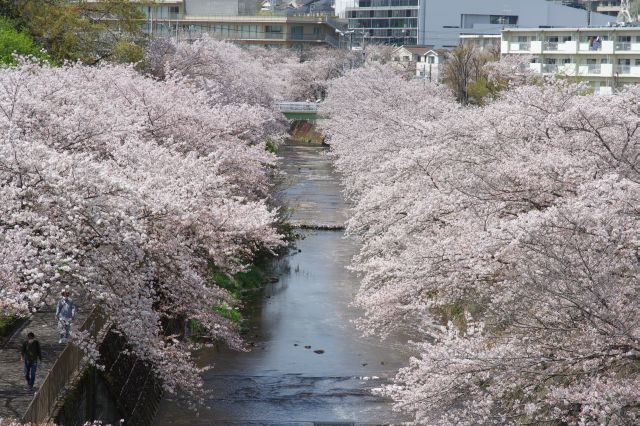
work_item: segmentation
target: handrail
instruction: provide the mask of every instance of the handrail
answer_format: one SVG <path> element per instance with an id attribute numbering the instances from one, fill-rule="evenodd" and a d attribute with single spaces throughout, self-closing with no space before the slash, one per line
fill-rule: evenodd
<path id="1" fill-rule="evenodd" d="M 67 345 L 56 361 L 29 405 L 22 419 L 23 422 L 30 422 L 36 424 L 49 421 L 54 414 L 53 412 L 60 397 L 66 387 L 70 384 L 76 373 L 85 367 L 88 363 L 84 353 L 80 348 L 72 344 Z M 99 307 L 95 307 L 80 327 L 79 330 L 84 331 L 88 331 L 92 338 L 97 339 L 105 327 L 108 323 L 107 318 Z"/>
<path id="2" fill-rule="evenodd" d="M 340 25 L 335 19 L 326 15 L 242 15 L 238 16 L 222 15 L 203 16 L 199 15 L 188 15 L 182 14 L 174 17 L 168 18 L 153 17 L 153 22 L 169 22 L 173 23 L 192 22 L 241 22 L 292 23 L 327 23 L 332 26 Z"/>
<path id="3" fill-rule="evenodd" d="M 284 101 L 276 103 L 276 106 L 280 112 L 307 112 L 316 113 L 318 110 L 318 104 L 310 102 L 288 102 Z"/>

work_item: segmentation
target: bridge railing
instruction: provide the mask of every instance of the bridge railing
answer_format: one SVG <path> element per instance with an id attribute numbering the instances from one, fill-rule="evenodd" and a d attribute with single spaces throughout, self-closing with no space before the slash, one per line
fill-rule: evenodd
<path id="1" fill-rule="evenodd" d="M 299 112 L 318 113 L 318 104 L 313 102 L 276 102 L 276 107 L 279 111 L 284 113 L 291 112 Z"/>
<path id="2" fill-rule="evenodd" d="M 75 376 L 83 370 L 88 364 L 85 354 L 80 348 L 73 344 L 69 343 L 58 358 L 44 380 L 23 417 L 22 421 L 37 424 L 48 422 L 54 414 L 59 398 L 64 395 L 65 388 L 70 385 Z M 107 318 L 97 306 L 78 329 L 82 331 L 88 331 L 92 338 L 97 339 L 108 324 Z"/>

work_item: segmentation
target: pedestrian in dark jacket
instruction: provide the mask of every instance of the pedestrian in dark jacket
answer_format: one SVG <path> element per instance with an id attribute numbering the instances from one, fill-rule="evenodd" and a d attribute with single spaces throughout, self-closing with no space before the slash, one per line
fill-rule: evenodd
<path id="1" fill-rule="evenodd" d="M 24 372 L 29 390 L 33 390 L 38 360 L 42 361 L 42 356 L 39 342 L 35 338 L 34 333 L 30 332 L 27 335 L 27 341 L 23 342 L 21 353 L 21 358 L 24 362 Z"/>

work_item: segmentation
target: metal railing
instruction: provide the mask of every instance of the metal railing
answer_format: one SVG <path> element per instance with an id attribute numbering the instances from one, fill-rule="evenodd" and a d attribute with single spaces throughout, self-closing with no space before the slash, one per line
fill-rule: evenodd
<path id="1" fill-rule="evenodd" d="M 531 43 L 529 42 L 520 42 L 518 43 L 513 43 L 512 47 L 514 50 L 523 51 L 527 51 L 531 50 Z"/>
<path id="2" fill-rule="evenodd" d="M 23 422 L 29 422 L 38 424 L 49 421 L 53 415 L 58 401 L 75 376 L 88 365 L 84 352 L 74 344 L 67 344 L 42 383 L 22 418 Z M 97 339 L 108 322 L 106 317 L 98 307 L 96 306 L 78 330 L 83 331 L 88 331 L 92 338 Z"/>
<path id="3" fill-rule="evenodd" d="M 629 42 L 617 42 L 615 45 L 615 49 L 619 51 L 630 51 L 631 49 L 631 43 Z"/>
<path id="4" fill-rule="evenodd" d="M 544 73 L 556 73 L 558 70 L 558 65 L 556 64 L 543 64 L 543 65 L 542 69 Z"/>
<path id="5" fill-rule="evenodd" d="M 616 68 L 616 73 L 621 74 L 631 74 L 631 66 L 629 65 L 617 65 Z"/>
<path id="6" fill-rule="evenodd" d="M 590 74 L 601 74 L 601 65 L 599 64 L 587 64 L 587 73 Z"/>
<path id="7" fill-rule="evenodd" d="M 551 51 L 558 51 L 559 47 L 559 43 L 557 42 L 546 42 L 544 46 L 544 50 Z"/>
<path id="8" fill-rule="evenodd" d="M 316 113 L 318 110 L 318 104 L 311 102 L 279 102 L 275 104 L 279 111 L 284 113 L 287 112 L 303 112 Z"/>
<path id="9" fill-rule="evenodd" d="M 321 14 L 302 14 L 280 15 L 242 15 L 238 16 L 220 15 L 205 16 L 195 15 L 177 14 L 170 18 L 152 17 L 153 24 L 160 23 L 181 24 L 186 22 L 193 23 L 236 23 L 246 22 L 283 23 L 326 23 L 331 26 L 338 27 L 343 27 L 337 20 L 330 16 Z M 149 19 L 143 20 L 148 21 Z"/>

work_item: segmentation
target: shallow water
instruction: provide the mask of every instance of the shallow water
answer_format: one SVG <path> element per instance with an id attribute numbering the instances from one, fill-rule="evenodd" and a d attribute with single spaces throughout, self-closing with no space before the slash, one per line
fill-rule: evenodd
<path id="1" fill-rule="evenodd" d="M 259 298 L 248 304 L 245 314 L 248 320 L 250 331 L 246 337 L 253 349 L 248 353 L 237 353 L 224 348 L 203 350 L 198 355 L 200 362 L 213 362 L 215 367 L 204 375 L 205 387 L 212 392 L 207 401 L 209 408 L 201 409 L 198 416 L 168 401 L 163 401 L 157 417 L 159 424 L 190 425 L 227 424 L 320 424 L 324 422 L 385 424 L 402 422 L 406 418 L 392 410 L 389 401 L 371 394 L 371 389 L 387 381 L 408 360 L 399 338 L 381 342 L 375 338 L 362 338 L 352 322 L 360 313 L 348 306 L 359 284 L 358 279 L 345 268 L 357 249 L 357 242 L 344 238 L 341 231 L 307 231 L 292 252 L 274 262 L 274 270 L 280 274 L 278 282 L 267 285 Z M 340 224 L 344 221 L 345 213 L 339 187 L 322 147 L 285 147 L 279 151 L 289 177 L 283 198 L 295 209 L 291 219 L 300 223 Z"/>

